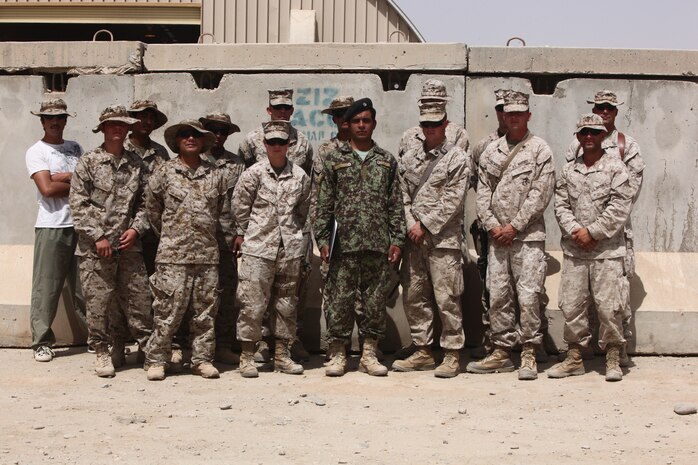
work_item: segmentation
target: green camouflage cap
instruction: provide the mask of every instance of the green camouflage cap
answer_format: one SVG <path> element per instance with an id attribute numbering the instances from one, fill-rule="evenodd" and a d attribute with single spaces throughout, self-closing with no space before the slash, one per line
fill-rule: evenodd
<path id="1" fill-rule="evenodd" d="M 288 105 L 293 106 L 293 89 L 279 89 L 277 90 L 268 90 L 269 96 L 269 106 L 284 105 Z"/>
<path id="2" fill-rule="evenodd" d="M 606 127 L 604 126 L 603 119 L 597 114 L 590 113 L 582 115 L 577 123 L 576 130 L 573 134 L 576 134 L 584 128 L 588 128 L 597 130 L 606 131 Z"/>
<path id="3" fill-rule="evenodd" d="M 529 94 L 516 91 L 510 90 L 505 92 L 504 97 L 504 112 L 523 112 L 529 110 Z"/>
<path id="4" fill-rule="evenodd" d="M 116 121 L 125 123 L 131 125 L 138 123 L 137 119 L 130 117 L 124 105 L 114 105 L 106 108 L 101 112 L 98 125 L 92 129 L 92 133 L 99 133 L 104 122 L 111 121 Z"/>
<path id="5" fill-rule="evenodd" d="M 288 140 L 290 137 L 290 129 L 291 127 L 290 122 L 282 120 L 276 120 L 263 123 L 264 137 L 265 140 L 278 139 Z"/>
<path id="6" fill-rule="evenodd" d="M 624 104 L 624 102 L 618 100 L 617 95 L 613 92 L 609 90 L 603 90 L 596 92 L 593 100 L 587 100 L 587 103 L 596 105 L 605 104 L 609 104 L 617 107 Z"/>
<path id="7" fill-rule="evenodd" d="M 40 109 L 38 112 L 30 111 L 30 113 L 36 116 L 54 116 L 65 115 L 75 117 L 75 113 L 67 112 L 67 106 L 64 100 L 59 98 L 49 98 L 51 99 L 46 99 L 41 102 Z"/>
<path id="8" fill-rule="evenodd" d="M 209 114 L 204 117 L 198 119 L 205 128 L 209 124 L 220 124 L 228 127 L 228 135 L 235 133 L 240 132 L 240 127 L 232 122 L 230 116 L 225 113 L 220 112 Z"/>
<path id="9" fill-rule="evenodd" d="M 133 102 L 127 112 L 132 116 L 136 116 L 134 114 L 147 110 L 151 110 L 156 114 L 155 120 L 154 129 L 158 129 L 168 122 L 168 118 L 164 113 L 158 109 L 157 105 L 154 101 L 146 99 L 141 100 L 136 100 Z"/>

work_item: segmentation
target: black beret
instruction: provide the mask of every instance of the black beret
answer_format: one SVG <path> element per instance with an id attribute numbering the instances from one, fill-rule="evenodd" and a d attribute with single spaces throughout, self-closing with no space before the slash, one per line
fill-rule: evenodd
<path id="1" fill-rule="evenodd" d="M 359 113 L 369 110 L 371 111 L 373 117 L 375 117 L 375 110 L 373 106 L 372 102 L 370 98 L 362 98 L 357 100 L 348 108 L 344 114 L 343 119 L 348 122 L 354 116 Z"/>

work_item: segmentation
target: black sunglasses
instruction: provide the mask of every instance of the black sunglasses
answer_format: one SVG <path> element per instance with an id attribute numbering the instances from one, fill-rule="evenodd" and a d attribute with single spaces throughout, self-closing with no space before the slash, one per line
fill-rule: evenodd
<path id="1" fill-rule="evenodd" d="M 281 105 L 274 105 L 271 107 L 275 110 L 282 110 L 289 111 L 293 110 L 293 106 L 284 104 L 279 104 Z"/>
<path id="2" fill-rule="evenodd" d="M 203 134 L 197 131 L 193 130 L 182 130 L 177 132 L 176 136 L 180 138 L 189 139 L 187 138 L 193 137 L 197 139 L 203 137 Z"/>
<path id="3" fill-rule="evenodd" d="M 600 111 L 608 110 L 606 111 L 612 111 L 616 109 L 616 107 L 610 104 L 606 103 L 602 104 L 597 104 L 593 107 L 597 110 Z"/>
<path id="4" fill-rule="evenodd" d="M 429 121 L 421 122 L 419 123 L 420 127 L 425 128 L 437 128 L 441 126 L 444 122 L 446 120 L 440 120 L 442 121 L 434 122 Z"/>
<path id="5" fill-rule="evenodd" d="M 208 128 L 207 130 L 212 133 L 215 134 L 219 134 L 226 135 L 230 132 L 229 131 L 227 127 L 217 127 L 213 128 Z"/>
<path id="6" fill-rule="evenodd" d="M 46 120 L 51 120 L 56 119 L 63 120 L 67 119 L 67 115 L 63 114 L 64 115 L 43 115 L 43 118 Z"/>
<path id="7" fill-rule="evenodd" d="M 598 129 L 586 128 L 582 128 L 578 133 L 583 136 L 591 134 L 592 135 L 596 136 L 602 133 L 603 131 Z"/>
<path id="8" fill-rule="evenodd" d="M 281 146 L 286 145 L 288 144 L 288 140 L 277 138 L 274 138 L 266 140 L 266 143 L 271 146 Z"/>

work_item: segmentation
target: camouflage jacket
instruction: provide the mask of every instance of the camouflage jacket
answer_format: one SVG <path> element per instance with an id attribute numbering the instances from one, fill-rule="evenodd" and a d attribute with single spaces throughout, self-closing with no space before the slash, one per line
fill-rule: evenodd
<path id="1" fill-rule="evenodd" d="M 440 146 L 426 153 L 423 146 L 409 149 L 399 161 L 400 182 L 405 212 L 406 225 L 408 229 L 419 220 L 427 230 L 425 243 L 436 248 L 453 249 L 460 250 L 463 238 L 462 224 L 464 211 L 463 207 L 469 176 L 468 155 L 459 147 L 445 142 Z M 440 153 L 444 153 L 421 188 L 417 191 L 421 179 L 428 166 Z"/>
<path id="2" fill-rule="evenodd" d="M 318 149 L 317 153 L 313 159 L 313 167 L 311 181 L 311 196 L 309 217 L 309 223 L 312 224 L 316 218 L 318 189 L 318 179 L 320 178 L 324 168 L 324 163 L 328 155 L 338 149 L 343 145 L 348 145 L 348 141 L 341 141 L 335 137 L 321 144 L 321 145 Z"/>
<path id="3" fill-rule="evenodd" d="M 289 148 L 287 155 L 288 159 L 301 168 L 310 176 L 313 162 L 313 149 L 305 135 L 293 127 L 291 127 Z M 267 160 L 267 154 L 263 143 L 264 135 L 263 127 L 261 126 L 246 135 L 239 147 L 238 155 L 242 158 L 247 167 L 259 161 Z"/>
<path id="4" fill-rule="evenodd" d="M 399 144 L 398 155 L 400 159 L 409 149 L 423 146 L 424 142 L 424 137 L 423 132 L 420 126 L 414 126 L 404 132 Z M 446 128 L 446 139 L 450 144 L 458 146 L 468 154 L 470 149 L 470 144 L 467 132 L 463 126 L 449 122 Z"/>
<path id="5" fill-rule="evenodd" d="M 478 173 L 481 157 L 487 147 L 493 142 L 502 137 L 497 129 L 479 141 L 474 147 L 471 153 L 471 155 L 473 170 L 471 173 L 470 188 L 476 189 L 477 185 Z"/>
<path id="6" fill-rule="evenodd" d="M 233 193 L 232 204 L 233 217 L 237 227 L 237 234 L 244 237 L 242 253 L 275 261 L 279 246 L 283 246 L 286 259 L 295 259 L 304 256 L 307 244 L 303 231 L 308 216 L 310 188 L 310 179 L 303 170 L 292 162 L 288 162 L 282 173 L 278 176 L 267 160 L 255 164 L 243 173 Z"/>
<path id="7" fill-rule="evenodd" d="M 98 257 L 94 243 L 103 238 L 108 239 L 115 248 L 119 245 L 119 236 L 128 229 L 134 229 L 140 237 L 148 230 L 149 226 L 143 203 L 143 180 L 144 166 L 139 156 L 131 151 L 124 151 L 121 157 L 116 157 L 99 147 L 80 157 L 72 177 L 69 200 L 74 222 L 74 227 L 79 236 L 76 255 Z M 141 244 L 138 240 L 132 250 L 141 251 Z"/>
<path id="8" fill-rule="evenodd" d="M 628 169 L 629 181 L 633 194 L 633 207 L 639 196 L 643 179 L 643 172 L 646 165 L 640 154 L 640 147 L 636 140 L 624 133 L 625 139 L 625 148 L 623 161 Z M 605 138 L 602 143 L 602 148 L 611 154 L 620 157 L 620 151 L 618 145 L 618 130 L 614 128 L 614 131 Z M 573 160 L 581 154 L 579 141 L 575 137 L 567 150 L 566 159 L 568 162 Z M 632 238 L 632 231 L 631 218 L 629 217 L 625 227 L 625 233 L 627 238 Z"/>
<path id="9" fill-rule="evenodd" d="M 229 189 L 223 172 L 204 159 L 196 170 L 191 170 L 177 157 L 163 164 L 151 175 L 146 189 L 145 200 L 148 217 L 153 231 L 161 237 L 155 263 L 184 264 L 219 264 L 219 250 L 216 234 L 221 213 L 226 202 L 226 195 Z M 224 227 L 231 228 L 230 223 Z"/>
<path id="10" fill-rule="evenodd" d="M 555 180 L 552 151 L 544 140 L 533 135 L 522 147 L 503 173 L 501 168 L 511 153 L 505 136 L 487 146 L 480 160 L 477 193 L 477 214 L 485 230 L 490 231 L 496 227 L 511 224 L 518 232 L 514 240 L 529 241 L 544 241 L 546 236 L 543 214 L 553 195 Z"/>
<path id="11" fill-rule="evenodd" d="M 147 178 L 162 164 L 170 159 L 170 155 L 167 149 L 162 145 L 154 141 L 151 141 L 151 147 L 147 149 L 144 149 L 132 143 L 129 137 L 127 137 L 124 142 L 125 149 L 133 152 L 140 156 L 144 164 L 144 174 L 145 182 L 147 182 Z"/>
<path id="12" fill-rule="evenodd" d="M 591 167 L 586 166 L 581 155 L 564 166 L 557 181 L 555 192 L 555 214 L 562 233 L 561 246 L 564 254 L 577 258 L 590 259 L 616 258 L 625 256 L 626 250 L 623 229 L 632 208 L 632 197 L 633 191 L 630 185 L 628 171 L 618 156 L 607 152 Z M 586 251 L 579 247 L 571 237 L 573 231 L 586 227 L 593 238 L 599 242 L 593 250 Z"/>
<path id="13" fill-rule="evenodd" d="M 314 222 L 313 227 L 318 247 L 329 246 L 333 218 L 337 223 L 336 253 L 346 253 L 372 251 L 387 254 L 390 245 L 403 247 L 406 233 L 403 207 L 399 182 L 397 162 L 390 153 L 374 144 L 363 162 L 348 143 L 328 155 L 325 161 L 323 171 L 318 181 L 317 217 Z"/>
<path id="14" fill-rule="evenodd" d="M 238 155 L 232 152 L 225 150 L 221 157 L 216 158 L 210 151 L 200 155 L 201 157 L 214 165 L 223 172 L 228 190 L 226 194 L 226 200 L 222 209 L 216 235 L 220 251 L 231 251 L 234 239 L 236 235 L 236 228 L 232 218 L 232 214 L 230 204 L 234 188 L 246 166 Z"/>

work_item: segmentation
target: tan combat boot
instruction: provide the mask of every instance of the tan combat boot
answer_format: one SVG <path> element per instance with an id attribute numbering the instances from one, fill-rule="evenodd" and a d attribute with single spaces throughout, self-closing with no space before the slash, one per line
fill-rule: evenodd
<path id="1" fill-rule="evenodd" d="M 570 345 L 568 350 L 567 355 L 564 361 L 559 363 L 548 369 L 546 373 L 549 378 L 564 378 L 570 376 L 583 375 L 585 372 L 580 345 Z"/>
<path id="2" fill-rule="evenodd" d="M 255 342 L 241 342 L 241 346 L 242 350 L 240 357 L 239 370 L 242 377 L 247 378 L 258 378 L 258 371 L 255 364 L 254 350 L 255 350 Z"/>
<path id="3" fill-rule="evenodd" d="M 501 373 L 514 371 L 515 368 L 510 358 L 510 349 L 496 346 L 493 352 L 482 360 L 470 362 L 466 367 L 467 372 L 479 374 L 487 374 L 499 372 Z"/>
<path id="4" fill-rule="evenodd" d="M 438 378 L 451 378 L 455 377 L 459 374 L 460 370 L 460 352 L 457 350 L 446 350 L 442 363 L 436 368 L 434 372 L 434 376 Z"/>
<path id="5" fill-rule="evenodd" d="M 344 341 L 333 341 L 328 348 L 329 361 L 326 365 L 325 372 L 325 376 L 336 377 L 342 376 L 345 374 L 346 360 L 346 347 Z"/>
<path id="6" fill-rule="evenodd" d="M 521 355 L 521 365 L 519 369 L 518 376 L 518 380 L 533 380 L 537 379 L 537 357 L 536 350 L 533 344 L 529 343 L 524 343 Z"/>
<path id="7" fill-rule="evenodd" d="M 219 378 L 220 376 L 219 372 L 211 362 L 203 362 L 196 365 L 192 366 L 192 374 L 200 376 L 207 379 L 212 379 Z"/>
<path id="8" fill-rule="evenodd" d="M 164 380 L 166 376 L 165 373 L 165 365 L 149 365 L 147 369 L 147 379 L 151 381 L 157 381 Z"/>
<path id="9" fill-rule="evenodd" d="M 362 354 L 359 365 L 359 371 L 362 372 L 367 373 L 372 376 L 386 376 L 388 372 L 387 367 L 381 364 L 378 360 L 376 355 L 377 343 L 377 339 L 365 338 L 363 346 Z"/>
<path id="10" fill-rule="evenodd" d="M 271 361 L 271 357 L 269 347 L 267 342 L 263 340 L 256 342 L 256 349 L 254 353 L 254 361 L 260 363 L 267 363 Z"/>
<path id="11" fill-rule="evenodd" d="M 627 345 L 623 343 L 620 347 L 619 360 L 619 366 L 622 368 L 627 368 L 631 366 L 632 362 L 629 355 L 627 351 Z"/>
<path id="12" fill-rule="evenodd" d="M 607 348 L 606 359 L 606 372 L 605 379 L 610 382 L 621 381 L 623 377 L 622 371 L 620 367 L 620 344 L 609 344 Z"/>
<path id="13" fill-rule="evenodd" d="M 433 370 L 435 367 L 435 361 L 429 347 L 423 346 L 418 346 L 414 353 L 405 359 L 403 360 L 395 360 L 392 365 L 392 370 L 400 372 L 405 372 L 429 370 Z"/>
<path id="14" fill-rule="evenodd" d="M 104 348 L 102 348 L 96 352 L 95 369 L 97 376 L 102 377 L 115 377 L 115 370 L 111 358 L 110 353 Z"/>
<path id="15" fill-rule="evenodd" d="M 214 360 L 221 363 L 229 365 L 235 365 L 239 364 L 240 360 L 239 355 L 232 351 L 230 347 L 224 346 L 217 346 L 215 351 Z"/>
<path id="16" fill-rule="evenodd" d="M 126 360 L 125 349 L 125 345 L 124 340 L 120 338 L 115 338 L 111 346 L 110 353 L 112 364 L 114 368 L 120 368 L 125 364 Z"/>
<path id="17" fill-rule="evenodd" d="M 183 371 L 183 352 L 181 348 L 173 347 L 171 353 L 170 361 L 167 365 L 167 370 L 171 373 L 179 373 Z"/>
<path id="18" fill-rule="evenodd" d="M 289 341 L 280 339 L 276 339 L 275 343 L 274 364 L 274 371 L 290 374 L 302 374 L 304 370 L 302 365 L 296 363 L 291 359 L 289 347 Z"/>

